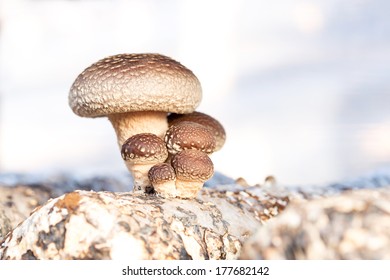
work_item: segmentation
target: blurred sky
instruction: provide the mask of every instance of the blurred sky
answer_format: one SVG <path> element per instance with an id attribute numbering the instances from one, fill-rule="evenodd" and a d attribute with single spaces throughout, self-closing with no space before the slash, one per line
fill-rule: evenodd
<path id="1" fill-rule="evenodd" d="M 198 110 L 216 117 L 227 129 L 226 147 L 212 156 L 216 169 L 234 178 L 243 177 L 252 184 L 262 182 L 265 176 L 272 174 L 280 181 L 287 184 L 328 182 L 351 177 L 390 164 L 390 2 L 385 0 L 348 0 L 278 1 L 252 0 L 223 1 L 179 0 L 89 0 L 0 0 L 0 172 L 65 172 L 103 175 L 126 171 L 117 146 L 114 130 L 106 118 L 88 119 L 75 116 L 68 106 L 68 92 L 73 81 L 82 70 L 103 57 L 120 53 L 159 52 L 172 57 L 191 69 L 202 83 L 203 99 Z"/>

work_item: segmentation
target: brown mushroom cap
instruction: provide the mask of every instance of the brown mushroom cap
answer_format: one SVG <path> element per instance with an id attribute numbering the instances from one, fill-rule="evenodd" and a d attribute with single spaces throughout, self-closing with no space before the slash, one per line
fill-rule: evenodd
<path id="1" fill-rule="evenodd" d="M 179 114 L 173 113 L 168 116 L 168 125 L 171 126 L 175 125 L 180 122 L 184 121 L 188 121 L 200 124 L 210 129 L 212 132 L 216 140 L 216 146 L 215 151 L 220 150 L 224 144 L 226 139 L 226 133 L 224 128 L 221 123 L 214 118 L 204 113 L 198 112 L 194 112 L 187 114 Z"/>
<path id="2" fill-rule="evenodd" d="M 178 62 L 166 56 L 158 54 L 119 54 L 102 59 L 84 70 L 77 78 L 71 88 L 69 95 L 69 104 L 75 114 L 84 117 L 99 117 L 117 113 L 122 113 L 144 111 L 153 111 L 183 113 L 190 113 L 199 105 L 202 95 L 200 83 L 192 72 Z"/>
<path id="3" fill-rule="evenodd" d="M 215 139 L 213 135 L 209 129 L 199 124 L 187 121 L 183 121 L 171 126 L 166 133 L 165 140 L 169 153 L 175 154 L 183 150 L 194 149 L 202 151 L 206 153 L 210 153 L 214 152 L 216 143 Z"/>
<path id="4" fill-rule="evenodd" d="M 212 176 L 214 172 L 214 168 L 213 164 L 211 160 L 206 153 L 196 150 L 183 150 L 177 154 L 172 158 L 171 162 L 176 174 L 177 179 L 185 181 L 205 182 Z"/>
<path id="5" fill-rule="evenodd" d="M 134 164 L 147 164 L 155 162 L 163 162 L 167 159 L 168 153 L 164 141 L 156 135 L 149 133 L 140 133 L 142 134 L 137 134 L 129 138 L 122 146 L 121 154 L 123 159 Z"/>
<path id="6" fill-rule="evenodd" d="M 148 175 L 149 181 L 153 184 L 160 184 L 166 182 L 175 180 L 176 177 L 175 172 L 172 166 L 166 163 L 160 163 L 162 164 L 157 164 L 155 165 L 149 170 Z"/>

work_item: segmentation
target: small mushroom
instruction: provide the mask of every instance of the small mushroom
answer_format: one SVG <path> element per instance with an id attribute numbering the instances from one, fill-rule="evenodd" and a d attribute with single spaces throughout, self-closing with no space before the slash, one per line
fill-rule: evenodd
<path id="1" fill-rule="evenodd" d="M 184 150 L 174 155 L 171 162 L 176 174 L 176 185 L 177 197 L 184 198 L 195 198 L 197 194 L 207 180 L 213 175 L 214 171 L 213 163 L 206 153 L 198 150 Z"/>
<path id="2" fill-rule="evenodd" d="M 184 114 L 193 112 L 200 102 L 202 95 L 201 86 L 195 75 L 188 69 L 178 62 L 166 56 L 148 53 L 146 54 L 121 54 L 108 57 L 98 61 L 87 68 L 77 77 L 72 86 L 69 95 L 69 104 L 74 113 L 80 116 L 93 118 L 107 116 L 116 131 L 119 148 L 131 136 L 141 133 L 152 133 L 163 138 L 168 127 L 167 120 L 167 112 Z"/>
<path id="3" fill-rule="evenodd" d="M 171 165 L 167 163 L 155 164 L 149 171 L 148 176 L 149 180 L 154 188 L 155 192 L 163 197 L 171 198 L 176 196 L 176 191 L 175 178 L 176 180 L 175 172 Z"/>
<path id="4" fill-rule="evenodd" d="M 212 132 L 216 140 L 216 144 L 215 151 L 220 150 L 224 144 L 226 140 L 226 133 L 224 128 L 221 123 L 214 118 L 204 113 L 198 112 L 194 112 L 187 114 L 181 114 L 173 113 L 168 116 L 168 123 L 169 127 L 173 126 L 180 122 L 188 121 L 200 124 L 210 129 Z"/>
<path id="5" fill-rule="evenodd" d="M 129 138 L 122 146 L 121 154 L 134 179 L 134 192 L 146 192 L 151 185 L 148 178 L 148 173 L 151 167 L 159 163 L 163 163 L 168 157 L 168 153 L 164 141 L 156 135 L 149 133 L 140 133 L 142 134 L 137 134 Z"/>
<path id="6" fill-rule="evenodd" d="M 176 154 L 182 150 L 193 149 L 199 150 L 208 154 L 211 154 L 215 149 L 216 142 L 214 137 L 210 130 L 202 125 L 195 123 L 187 121 L 183 121 L 171 126 L 166 133 L 165 140 L 169 154 Z"/>

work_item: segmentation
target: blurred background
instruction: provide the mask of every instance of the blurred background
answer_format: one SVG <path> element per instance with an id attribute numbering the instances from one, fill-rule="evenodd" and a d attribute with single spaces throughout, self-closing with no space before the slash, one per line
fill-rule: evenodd
<path id="1" fill-rule="evenodd" d="M 223 149 L 212 156 L 216 170 L 234 178 L 243 177 L 251 184 L 263 182 L 265 176 L 272 174 L 281 182 L 288 184 L 314 184 L 339 180 L 390 166 L 390 2 L 385 0 L 314 0 L 310 1 L 220 0 L 209 1 L 193 0 L 0 0 L 0 172 L 95 174 L 100 176 L 126 171 L 117 146 L 115 132 L 106 118 L 88 119 L 75 116 L 68 105 L 68 92 L 75 78 L 89 65 L 106 56 L 122 53 L 155 52 L 170 56 L 189 68 L 198 76 L 203 88 L 203 100 L 198 110 L 214 116 L 224 125 L 227 132 L 227 141 Z"/>

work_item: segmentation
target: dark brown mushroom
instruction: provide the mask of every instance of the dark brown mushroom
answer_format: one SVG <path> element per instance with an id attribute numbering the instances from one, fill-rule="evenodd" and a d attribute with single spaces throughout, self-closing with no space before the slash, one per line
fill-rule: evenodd
<path id="1" fill-rule="evenodd" d="M 176 185 L 177 197 L 184 198 L 195 198 L 200 190 L 208 179 L 211 178 L 214 172 L 214 168 L 213 164 L 211 160 L 206 153 L 198 150 L 184 150 L 174 155 L 171 162 L 176 175 Z"/>
<path id="2" fill-rule="evenodd" d="M 147 187 L 151 185 L 148 178 L 148 173 L 151 167 L 159 163 L 163 163 L 168 157 L 168 153 L 164 141 L 156 135 L 149 133 L 144 133 L 140 134 L 137 134 L 129 138 L 122 146 L 121 154 L 134 179 L 134 192 L 145 192 Z"/>
<path id="3" fill-rule="evenodd" d="M 167 163 L 162 163 L 153 166 L 148 172 L 148 176 L 149 180 L 154 188 L 155 192 L 159 195 L 170 198 L 172 197 L 176 197 L 176 188 L 175 181 L 176 177 L 175 172 L 172 166 Z"/>
<path id="4" fill-rule="evenodd" d="M 203 126 L 199 124 L 187 121 L 183 121 L 171 126 L 166 133 L 165 140 L 169 154 L 176 154 L 182 150 L 193 149 L 199 150 L 206 153 L 210 154 L 214 152 L 216 143 L 213 135 L 210 130 Z"/>
<path id="5" fill-rule="evenodd" d="M 187 114 L 181 114 L 173 113 L 168 116 L 168 123 L 169 127 L 173 126 L 180 122 L 188 121 L 200 124 L 208 128 L 213 134 L 216 140 L 216 144 L 215 151 L 220 150 L 224 144 L 226 140 L 226 133 L 224 128 L 221 123 L 214 118 L 204 113 L 198 112 L 195 112 Z"/>

